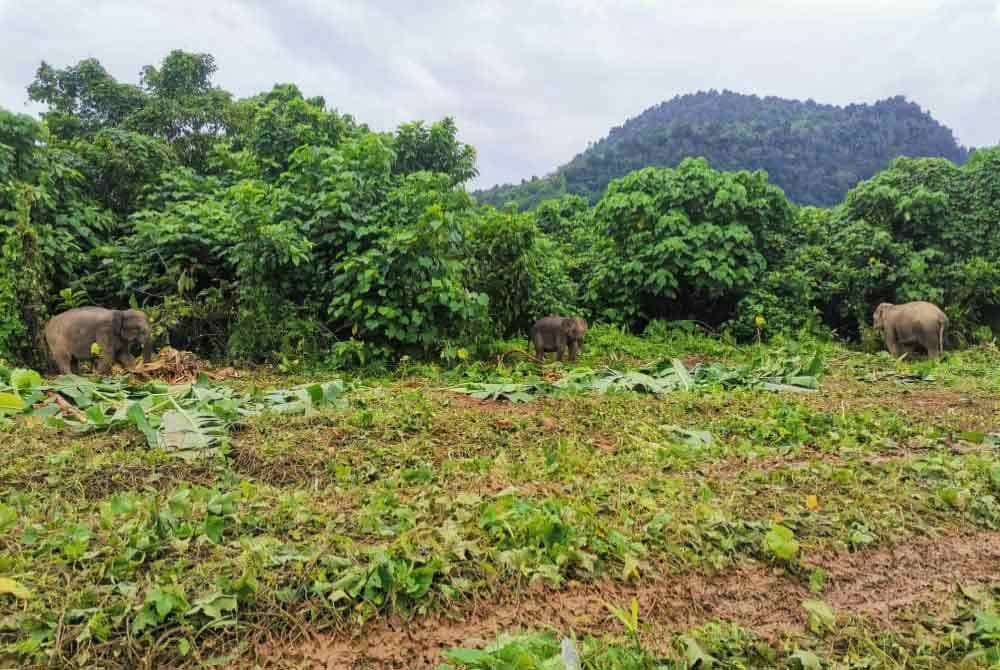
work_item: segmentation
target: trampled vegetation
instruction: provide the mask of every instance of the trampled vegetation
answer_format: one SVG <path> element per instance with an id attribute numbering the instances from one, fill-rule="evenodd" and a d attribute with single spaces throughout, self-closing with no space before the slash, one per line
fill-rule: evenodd
<path id="1" fill-rule="evenodd" d="M 563 667 L 563 637 L 586 668 L 721 667 L 988 668 L 999 638 L 995 566 L 1000 558 L 1000 464 L 995 433 L 998 353 L 991 346 L 968 349 L 939 362 L 906 363 L 814 342 L 741 348 L 663 327 L 641 339 L 599 326 L 576 370 L 548 371 L 543 384 L 533 363 L 403 367 L 390 378 L 357 377 L 294 394 L 251 390 L 275 383 L 266 377 L 163 388 L 141 384 L 124 391 L 119 380 L 41 382 L 33 373 L 4 371 L 0 528 L 5 659 L 29 666 L 122 667 L 221 664 L 264 667 L 463 668 Z M 642 384 L 596 388 L 562 382 L 605 369 L 669 371 L 689 380 L 655 394 Z M 232 427 L 207 439 L 165 426 L 172 396 L 187 413 L 214 416 Z M 560 388 L 516 403 L 471 398 L 458 388 L 502 384 L 537 388 L 547 382 Z M 183 451 L 170 446 L 177 434 L 194 435 Z M 761 380 L 778 378 L 798 385 L 768 389 Z"/>
<path id="2" fill-rule="evenodd" d="M 174 51 L 135 86 L 114 81 L 96 61 L 39 70 L 29 95 L 49 106 L 42 122 L 0 110 L 0 582 L 0 662 L 27 667 L 199 667 L 596 668 L 986 668 L 1000 659 L 1000 521 L 995 328 L 1000 304 L 1000 149 L 977 149 L 961 167 L 945 159 L 900 158 L 828 209 L 795 206 L 764 172 L 723 172 L 700 157 L 615 178 L 595 204 L 570 194 L 529 212 L 478 205 L 463 187 L 475 173 L 475 153 L 449 118 L 378 133 L 288 84 L 242 101 L 211 84 L 212 57 Z M 158 341 L 232 367 L 229 374 L 78 376 L 46 377 L 40 326 L 59 310 L 89 304 L 146 310 Z M 878 350 L 870 325 L 876 303 L 933 300 L 949 314 L 949 353 L 940 361 L 899 361 Z M 526 355 L 529 324 L 548 313 L 583 315 L 592 323 L 580 362 L 540 366 Z"/>

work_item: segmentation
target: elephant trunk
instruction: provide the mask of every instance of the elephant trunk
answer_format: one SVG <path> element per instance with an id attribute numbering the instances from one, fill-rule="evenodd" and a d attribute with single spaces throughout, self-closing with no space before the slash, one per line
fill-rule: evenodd
<path id="1" fill-rule="evenodd" d="M 147 334 L 143 342 L 142 350 L 142 354 L 144 362 L 148 363 L 152 360 L 153 354 L 153 338 Z"/>

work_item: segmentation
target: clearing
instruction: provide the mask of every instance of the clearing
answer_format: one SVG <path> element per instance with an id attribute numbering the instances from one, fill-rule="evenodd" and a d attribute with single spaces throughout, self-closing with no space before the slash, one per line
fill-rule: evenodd
<path id="1" fill-rule="evenodd" d="M 0 667 L 562 668 L 560 639 L 571 638 L 584 668 L 731 667 L 814 668 L 988 668 L 1000 654 L 1000 469 L 999 352 L 988 346 L 950 353 L 941 361 L 899 362 L 822 343 L 737 347 L 692 335 L 653 341 L 597 328 L 578 368 L 472 363 L 448 371 L 421 365 L 381 376 L 236 372 L 192 386 L 46 381 L 5 373 L 0 382 L 26 403 L 0 430 Z M 253 386 L 286 388 L 278 394 L 253 391 Z"/>

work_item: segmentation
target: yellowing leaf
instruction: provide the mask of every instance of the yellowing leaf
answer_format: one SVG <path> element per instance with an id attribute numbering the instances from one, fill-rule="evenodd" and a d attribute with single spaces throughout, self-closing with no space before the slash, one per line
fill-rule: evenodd
<path id="1" fill-rule="evenodd" d="M 776 512 L 772 514 L 771 519 L 775 524 L 780 524 L 784 519 L 783 515 L 779 512 Z"/>
<path id="2" fill-rule="evenodd" d="M 0 577 L 0 594 L 9 594 L 17 598 L 24 600 L 28 600 L 32 598 L 32 594 L 28 589 L 18 582 L 10 578 Z"/>
<path id="3" fill-rule="evenodd" d="M 91 355 L 96 357 L 101 355 L 102 349 L 100 345 L 95 341 L 90 345 L 90 351 Z"/>
<path id="4" fill-rule="evenodd" d="M 0 411 L 7 410 L 20 411 L 24 409 L 25 404 L 19 395 L 12 393 L 0 393 Z"/>
<path id="5" fill-rule="evenodd" d="M 811 511 L 818 511 L 819 507 L 818 499 L 816 495 L 807 495 L 805 504 L 807 509 Z"/>

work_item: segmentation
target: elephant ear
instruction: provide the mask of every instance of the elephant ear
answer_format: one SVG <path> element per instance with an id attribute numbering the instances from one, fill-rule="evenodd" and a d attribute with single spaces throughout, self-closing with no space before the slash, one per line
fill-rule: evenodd
<path id="1" fill-rule="evenodd" d="M 873 325 L 876 329 L 881 328 L 884 326 L 885 313 L 892 307 L 892 304 L 883 302 L 878 305 L 875 310 L 873 316 Z"/>
<path id="2" fill-rule="evenodd" d="M 124 324 L 125 320 L 123 311 L 118 310 L 112 310 L 112 331 L 115 336 L 121 338 L 123 333 Z"/>

